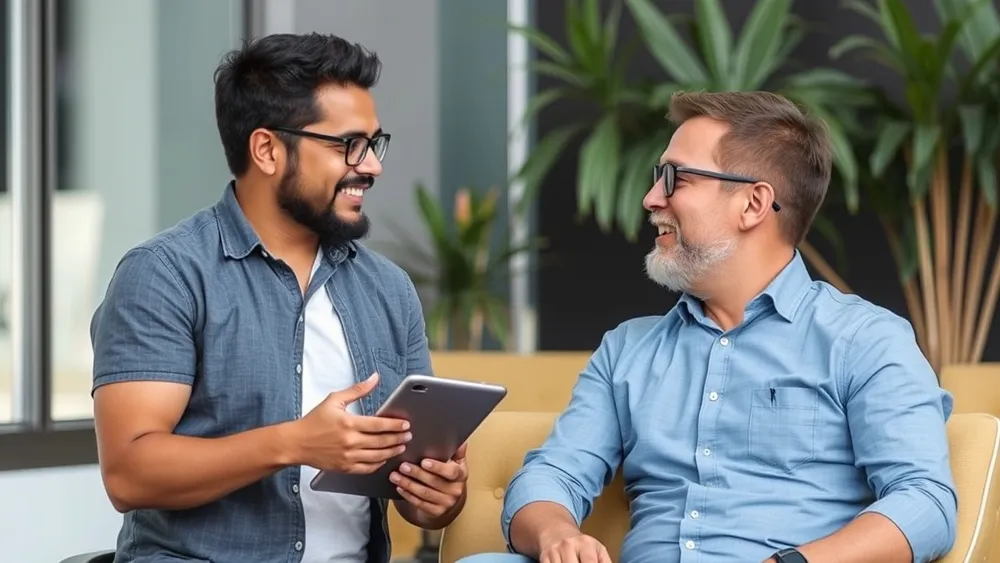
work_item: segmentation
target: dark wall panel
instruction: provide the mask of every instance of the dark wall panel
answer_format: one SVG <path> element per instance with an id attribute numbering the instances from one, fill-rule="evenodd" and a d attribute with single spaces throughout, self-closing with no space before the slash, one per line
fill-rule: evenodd
<path id="1" fill-rule="evenodd" d="M 641 231 L 638 243 L 629 243 L 620 233 L 603 234 L 591 220 L 577 220 L 575 190 L 578 143 L 565 152 L 549 175 L 538 199 L 538 232 L 549 244 L 538 270 L 539 347 L 546 350 L 594 350 L 605 331 L 633 316 L 664 314 L 675 302 L 677 297 L 647 280 L 643 272 L 643 258 L 653 244 L 654 232 L 650 226 Z M 855 216 L 834 212 L 829 214 L 839 227 L 851 254 L 845 277 L 856 293 L 905 316 L 907 310 L 897 280 L 897 273 L 878 221 L 868 213 Z M 892 76 L 873 63 L 853 59 L 834 63 L 827 58 L 828 49 L 843 35 L 855 33 L 876 34 L 875 24 L 833 2 L 797 1 L 795 12 L 808 22 L 823 22 L 807 37 L 793 56 L 799 68 L 823 65 L 836 67 L 892 88 L 898 87 Z M 564 1 L 534 2 L 536 25 L 564 45 Z M 559 103 L 542 112 L 537 124 L 538 136 L 590 112 L 594 109 L 579 104 Z M 908 0 L 917 26 L 929 32 L 938 26 L 933 4 L 925 0 Z M 726 0 L 725 5 L 730 22 L 738 29 L 752 8 L 754 0 Z M 649 56 L 635 58 L 633 76 L 663 76 L 658 64 Z M 693 0 L 661 0 L 656 3 L 667 14 L 692 14 Z M 984 360 L 1000 360 L 1000 322 L 995 322 Z M 626 9 L 620 37 L 631 37 L 637 30 Z M 554 80 L 539 76 L 537 86 L 541 91 L 555 84 Z"/>

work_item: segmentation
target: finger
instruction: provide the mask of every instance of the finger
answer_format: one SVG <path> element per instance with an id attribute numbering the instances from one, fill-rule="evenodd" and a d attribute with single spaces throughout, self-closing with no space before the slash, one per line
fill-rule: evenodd
<path id="1" fill-rule="evenodd" d="M 599 563 L 599 544 L 596 542 L 588 542 L 581 546 L 580 545 L 579 556 L 580 563 Z"/>
<path id="2" fill-rule="evenodd" d="M 436 516 L 443 514 L 444 511 L 442 507 L 437 506 L 422 499 L 401 487 L 397 486 L 396 490 L 403 498 L 408 503 L 416 509 L 423 512 Z"/>
<path id="3" fill-rule="evenodd" d="M 377 416 L 369 416 L 355 415 L 350 418 L 351 428 L 360 432 L 372 434 L 385 433 L 397 433 L 409 431 L 410 425 L 408 421 L 401 419 Z"/>
<path id="4" fill-rule="evenodd" d="M 435 490 L 449 494 L 453 492 L 457 495 L 461 490 L 464 479 L 460 480 L 454 480 L 443 477 L 414 465 L 409 463 L 402 463 L 399 469 L 400 472 L 420 483 L 430 487 Z"/>
<path id="5" fill-rule="evenodd" d="M 452 496 L 435 488 L 398 472 L 393 472 L 390 476 L 390 481 L 404 490 L 428 504 L 435 505 L 442 507 L 449 507 L 454 504 L 454 500 Z"/>
<path id="6" fill-rule="evenodd" d="M 405 446 L 395 446 L 390 448 L 370 449 L 360 449 L 352 450 L 346 454 L 347 460 L 359 463 L 383 463 L 401 454 L 405 451 Z"/>
<path id="7" fill-rule="evenodd" d="M 599 556 L 598 559 L 599 563 L 613 563 L 609 553 L 604 545 L 600 544 Z"/>
<path id="8" fill-rule="evenodd" d="M 348 440 L 348 444 L 354 448 L 359 449 L 385 449 L 407 444 L 413 438 L 410 432 L 372 434 L 357 432 Z"/>
<path id="9" fill-rule="evenodd" d="M 464 460 L 466 457 L 467 452 L 468 442 L 464 442 L 458 449 L 452 457 L 453 460 L 457 461 Z"/>
<path id="10" fill-rule="evenodd" d="M 350 404 L 369 394 L 376 387 L 379 377 L 378 372 L 372 374 L 369 378 L 361 382 L 355 384 L 343 390 L 330 394 L 329 399 L 338 403 L 342 408 L 346 408 Z"/>
<path id="11" fill-rule="evenodd" d="M 420 480 L 425 481 L 421 475 L 429 473 L 434 476 L 439 477 L 449 482 L 460 482 L 465 480 L 467 471 L 464 465 L 454 461 L 448 462 L 442 462 L 431 459 L 425 459 L 421 461 L 421 466 L 413 468 L 414 472 L 413 475 Z"/>
<path id="12" fill-rule="evenodd" d="M 353 474 L 369 474 L 373 473 L 385 465 L 385 462 L 380 462 L 378 463 L 355 463 L 348 468 L 347 472 Z"/>

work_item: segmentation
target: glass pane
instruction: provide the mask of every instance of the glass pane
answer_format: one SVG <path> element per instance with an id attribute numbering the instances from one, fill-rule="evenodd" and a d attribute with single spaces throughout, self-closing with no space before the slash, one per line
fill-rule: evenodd
<path id="1" fill-rule="evenodd" d="M 55 420 L 90 418 L 93 413 L 91 391 L 93 359 L 88 325 L 118 262 L 129 249 L 218 199 L 229 177 L 215 125 L 212 75 L 224 52 L 237 45 L 242 29 L 241 0 L 172 0 L 168 2 L 122 2 L 118 0 L 56 0 L 56 104 L 56 184 L 51 203 L 50 302 L 51 325 L 52 413 Z"/>
<path id="2" fill-rule="evenodd" d="M 13 416 L 13 366 L 10 298 L 13 260 L 11 202 L 10 191 L 8 187 L 8 169 L 7 165 L 9 141 L 10 135 L 8 131 L 9 92 L 8 83 L 9 58 L 7 41 L 10 36 L 8 23 L 7 2 L 0 0 L 0 134 L 4 140 L 4 149 L 0 151 L 0 424 L 11 423 Z"/>

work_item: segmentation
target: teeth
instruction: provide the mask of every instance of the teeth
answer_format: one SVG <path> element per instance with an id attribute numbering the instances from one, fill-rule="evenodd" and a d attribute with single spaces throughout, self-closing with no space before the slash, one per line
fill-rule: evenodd
<path id="1" fill-rule="evenodd" d="M 667 234 L 671 234 L 675 231 L 672 227 L 664 226 L 660 225 L 658 228 L 659 235 Z"/>
<path id="2" fill-rule="evenodd" d="M 346 194 L 357 197 L 363 197 L 364 193 L 364 189 L 355 187 L 346 187 L 341 190 Z"/>

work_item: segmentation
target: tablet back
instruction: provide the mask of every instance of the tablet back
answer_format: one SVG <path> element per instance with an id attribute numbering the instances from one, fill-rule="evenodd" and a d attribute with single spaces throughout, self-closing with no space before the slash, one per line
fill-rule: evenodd
<path id="1" fill-rule="evenodd" d="M 416 465 L 426 458 L 444 461 L 449 459 L 502 400 L 508 391 L 500 385 L 418 375 L 412 375 L 405 378 L 385 402 L 377 416 L 406 419 L 410 422 L 412 438 L 404 453 L 390 460 L 374 473 L 362 475 L 320 471 L 313 480 L 310 486 L 316 490 L 391 499 L 401 498 L 388 476 L 405 461 Z"/>

